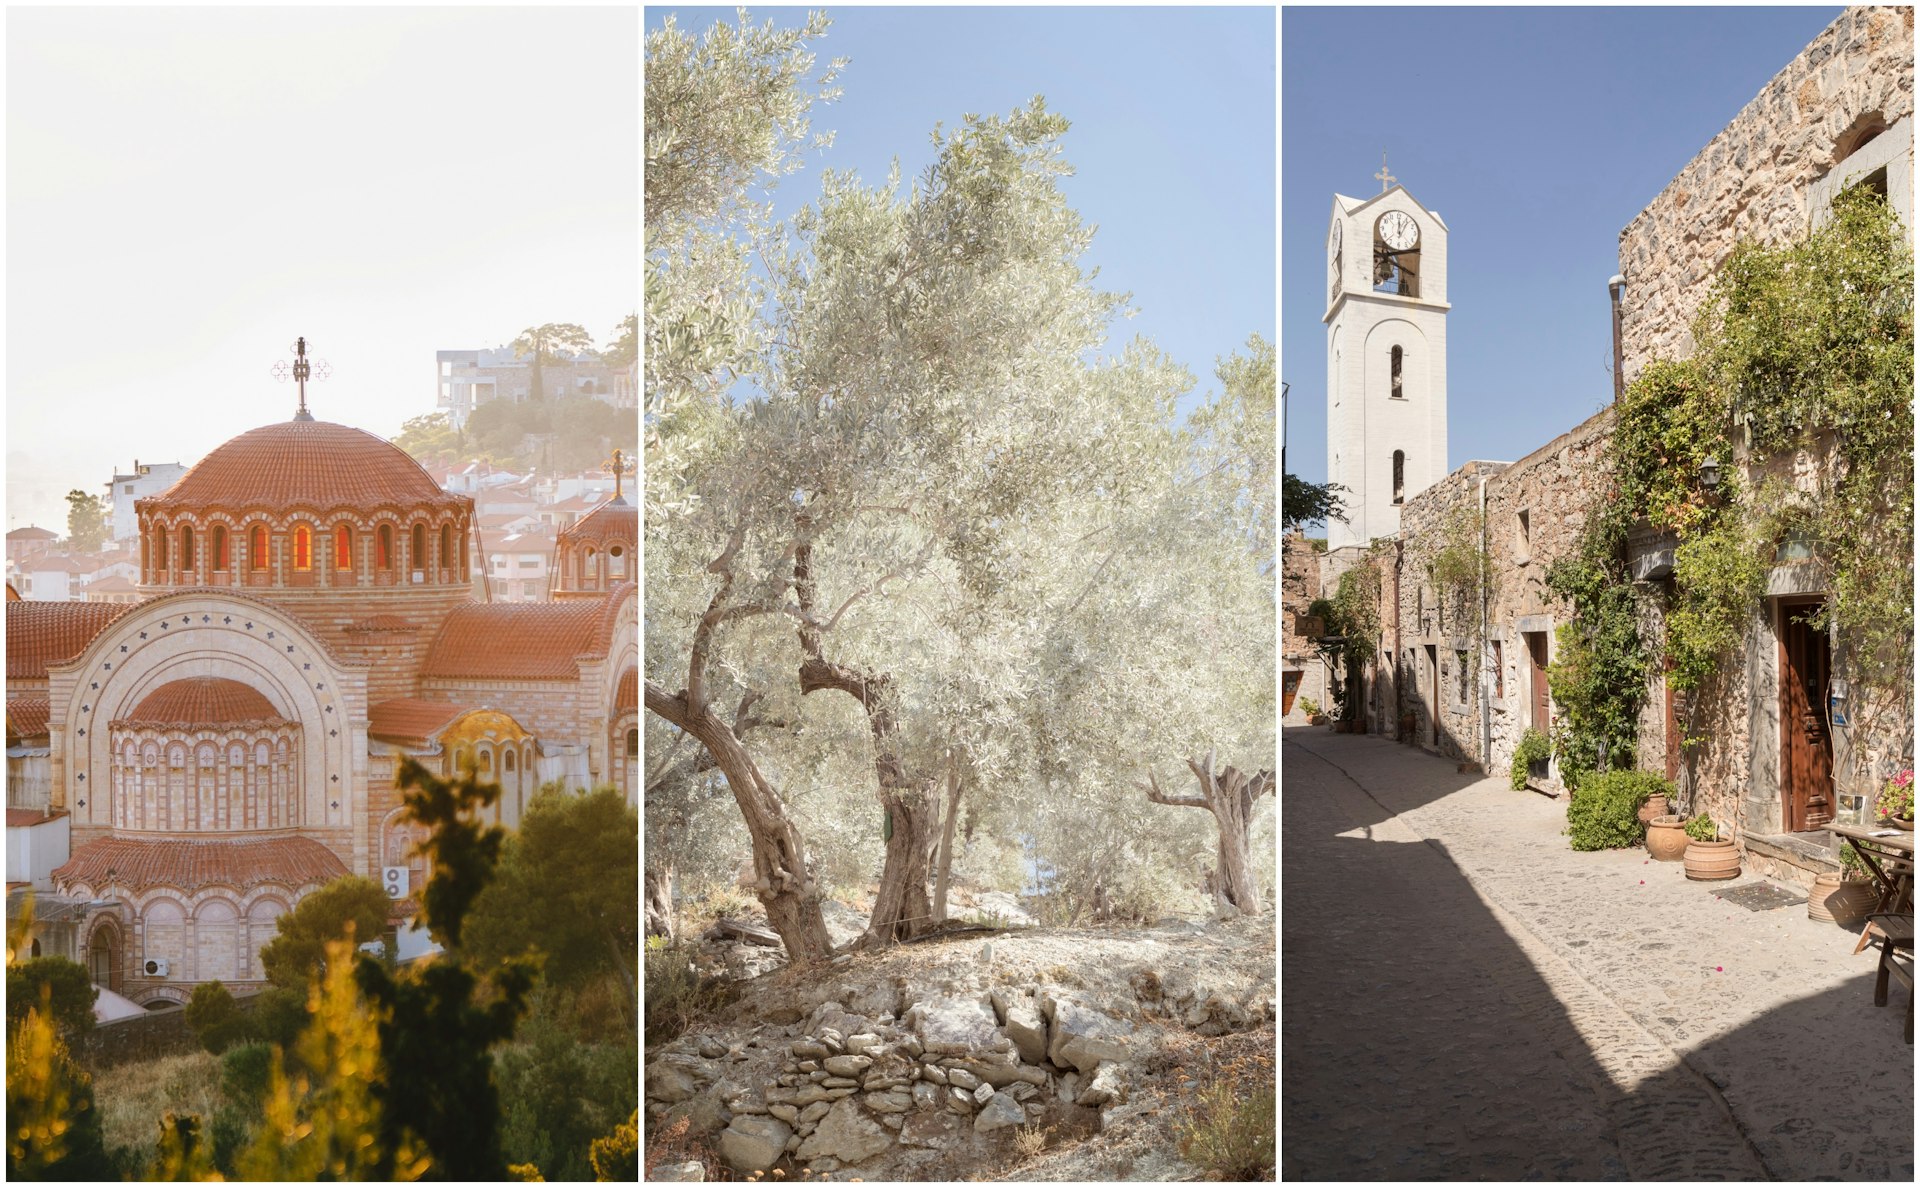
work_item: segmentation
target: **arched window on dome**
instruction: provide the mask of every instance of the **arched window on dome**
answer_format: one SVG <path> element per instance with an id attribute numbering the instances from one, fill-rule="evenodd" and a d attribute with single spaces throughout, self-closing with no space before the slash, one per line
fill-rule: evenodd
<path id="1" fill-rule="evenodd" d="M 417 522 L 412 526 L 410 546 L 409 569 L 416 571 L 424 571 L 427 567 L 427 535 L 424 523 Z"/>
<path id="2" fill-rule="evenodd" d="M 377 567 L 383 571 L 393 569 L 393 533 L 391 524 L 383 524 L 379 526 L 377 534 Z"/>
<path id="3" fill-rule="evenodd" d="M 217 571 L 224 571 L 228 569 L 228 541 L 226 529 L 221 525 L 215 525 L 211 531 L 210 569 Z"/>
<path id="4" fill-rule="evenodd" d="M 180 565 L 183 570 L 193 570 L 195 561 L 194 534 L 191 526 L 184 526 L 181 530 L 181 540 Z"/>
<path id="5" fill-rule="evenodd" d="M 483 773 L 491 773 L 493 767 L 491 751 L 485 748 L 477 748 L 479 760 L 479 770 Z"/>
<path id="6" fill-rule="evenodd" d="M 268 532 L 264 524 L 256 524 L 252 527 L 249 548 L 249 562 L 252 570 L 263 571 L 268 568 L 269 555 Z"/>
<path id="7" fill-rule="evenodd" d="M 459 550 L 459 562 L 457 580 L 464 582 L 470 579 L 471 573 L 470 559 L 467 535 L 463 532 L 460 539 Z"/>
<path id="8" fill-rule="evenodd" d="M 507 772 L 512 772 L 516 770 L 517 766 L 515 753 L 511 748 L 503 751 L 502 755 L 503 765 L 503 770 Z"/>
<path id="9" fill-rule="evenodd" d="M 628 730 L 626 742 L 626 754 L 628 758 L 639 758 L 639 731 L 635 728 Z"/>
<path id="10" fill-rule="evenodd" d="M 610 573 L 613 578 L 624 578 L 626 574 L 626 561 L 624 548 L 619 545 L 613 545 L 609 550 L 609 557 Z"/>
<path id="11" fill-rule="evenodd" d="M 153 536 L 155 569 L 162 572 L 168 569 L 167 533 L 164 527 L 156 526 Z"/>
<path id="12" fill-rule="evenodd" d="M 303 524 L 296 527 L 294 534 L 294 568 L 299 571 L 310 571 L 312 567 L 312 536 L 310 528 Z"/>
<path id="13" fill-rule="evenodd" d="M 442 570 L 451 570 L 453 566 L 453 529 L 451 524 L 443 524 L 440 531 L 440 548 L 438 560 L 438 568 Z"/>
<path id="14" fill-rule="evenodd" d="M 338 570 L 349 570 L 353 569 L 352 550 L 352 530 L 346 523 L 337 524 L 334 534 L 334 568 Z"/>

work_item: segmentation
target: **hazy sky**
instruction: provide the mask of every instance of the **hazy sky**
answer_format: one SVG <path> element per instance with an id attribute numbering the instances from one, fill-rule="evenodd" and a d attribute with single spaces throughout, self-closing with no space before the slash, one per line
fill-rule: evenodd
<path id="1" fill-rule="evenodd" d="M 292 415 L 296 394 L 270 372 L 303 333 L 335 375 L 308 390 L 315 416 L 394 436 L 404 420 L 436 410 L 435 350 L 500 345 L 533 323 L 579 322 L 601 346 L 639 302 L 639 13 L 632 7 L 590 8 L 8 9 L 6 14 L 6 526 L 35 522 L 64 533 L 67 489 L 95 492 L 135 460 L 190 463 L 232 435 Z"/>
<path id="2" fill-rule="evenodd" d="M 1183 409 L 1216 388 L 1215 358 L 1241 349 L 1252 332 L 1276 335 L 1276 16 L 1273 8 L 846 7 L 827 4 L 833 27 L 814 48 L 820 62 L 847 56 L 840 101 L 814 110 L 813 128 L 836 133 L 831 149 L 808 155 L 805 169 L 780 182 L 775 205 L 782 216 L 817 198 L 823 170 L 856 170 L 867 185 L 882 185 L 895 156 L 908 182 L 935 159 L 930 136 L 937 122 L 953 129 L 966 113 L 1005 113 L 1038 94 L 1072 125 L 1061 144 L 1076 173 L 1060 185 L 1075 211 L 1099 229 L 1084 262 L 1100 269 L 1099 287 L 1133 294 L 1137 317 L 1115 323 L 1108 346 L 1116 350 L 1136 335 L 1147 336 L 1195 375 L 1196 387 Z M 648 6 L 645 26 L 655 30 L 671 15 L 688 32 L 703 33 L 719 20 L 735 21 L 734 7 Z M 805 9 L 750 7 L 751 19 L 791 27 L 803 22 Z"/>
<path id="3" fill-rule="evenodd" d="M 1364 198 L 1377 194 L 1382 149 L 1397 180 L 1449 224 L 1448 330 L 1449 466 L 1473 459 L 1515 460 L 1590 416 L 1611 399 L 1609 277 L 1617 271 L 1618 232 L 1840 12 L 1839 8 L 1342 8 L 1286 9 L 1282 19 L 1283 378 L 1290 383 L 1287 468 L 1315 482 L 1326 474 L 1326 239 L 1333 192 Z"/>

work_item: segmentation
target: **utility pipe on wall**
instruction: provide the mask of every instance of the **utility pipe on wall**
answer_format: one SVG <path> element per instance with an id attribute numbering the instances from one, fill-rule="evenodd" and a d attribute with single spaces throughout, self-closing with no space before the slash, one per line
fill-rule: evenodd
<path id="1" fill-rule="evenodd" d="M 1486 578 L 1489 565 L 1489 535 L 1486 517 L 1486 485 L 1488 476 L 1484 473 L 1479 477 L 1478 490 L 1479 517 L 1481 526 L 1479 587 L 1480 591 L 1480 617 L 1479 648 L 1481 652 L 1479 714 L 1481 721 L 1481 741 L 1480 756 L 1483 775 L 1492 775 L 1491 740 L 1490 674 L 1491 650 L 1488 637 L 1489 623 L 1488 592 Z"/>
<path id="2" fill-rule="evenodd" d="M 1613 392 L 1615 404 L 1619 402 L 1624 390 L 1623 359 L 1623 317 L 1621 299 L 1625 284 L 1624 277 L 1616 273 L 1610 280 L 1608 286 L 1611 300 L 1613 353 Z"/>

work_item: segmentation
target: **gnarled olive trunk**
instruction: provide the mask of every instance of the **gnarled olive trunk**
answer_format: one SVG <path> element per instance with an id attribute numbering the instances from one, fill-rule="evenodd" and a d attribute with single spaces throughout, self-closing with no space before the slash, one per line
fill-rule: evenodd
<path id="1" fill-rule="evenodd" d="M 1217 900 L 1244 914 L 1258 914 L 1263 908 L 1250 859 L 1247 833 L 1254 802 L 1273 788 L 1272 772 L 1264 771 L 1250 775 L 1232 766 L 1216 773 L 1213 753 L 1210 749 L 1203 762 L 1187 761 L 1201 786 L 1200 797 L 1170 797 L 1161 792 L 1151 774 L 1142 785 L 1152 802 L 1173 806 L 1205 808 L 1213 814 L 1218 828 L 1216 875 L 1213 883 Z"/>
<path id="2" fill-rule="evenodd" d="M 645 930 L 647 936 L 659 936 L 672 939 L 675 932 L 675 917 L 672 891 L 674 872 L 671 865 L 662 864 L 645 871 Z"/>
<path id="3" fill-rule="evenodd" d="M 707 749 L 727 779 L 749 832 L 752 843 L 756 893 L 767 913 L 770 926 L 781 936 L 791 963 L 801 965 L 822 961 L 832 954 L 832 944 L 824 923 L 818 886 L 809 878 L 803 840 L 780 799 L 729 725 L 707 706 L 693 709 L 686 694 L 670 695 L 649 679 L 646 688 L 646 708 L 691 735 Z"/>
<path id="4" fill-rule="evenodd" d="M 963 785 L 959 772 L 950 763 L 947 775 L 948 793 L 936 861 L 935 884 L 931 915 L 934 921 L 945 921 L 948 917 L 948 898 L 955 826 Z"/>

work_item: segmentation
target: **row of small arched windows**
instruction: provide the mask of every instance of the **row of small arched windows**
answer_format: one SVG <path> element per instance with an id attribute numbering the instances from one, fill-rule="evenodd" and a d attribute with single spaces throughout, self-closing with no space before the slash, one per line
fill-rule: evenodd
<path id="1" fill-rule="evenodd" d="M 355 529 L 343 522 L 319 537 L 319 566 L 344 571 L 355 569 L 353 558 Z M 295 571 L 310 571 L 316 563 L 314 529 L 308 524 L 298 524 L 292 532 L 292 564 Z M 392 571 L 397 565 L 394 525 L 380 524 L 374 532 L 374 568 Z M 269 533 L 265 524 L 255 524 L 249 529 L 249 569 L 262 572 L 270 567 Z M 230 567 L 229 537 L 225 526 L 215 525 L 209 533 L 207 561 L 211 570 L 224 571 Z M 168 570 L 169 536 L 165 528 L 155 528 L 147 545 L 147 560 L 152 569 Z M 197 568 L 198 555 L 195 528 L 186 525 L 179 529 L 179 569 L 192 571 Z M 424 568 L 429 533 L 426 524 L 416 522 L 411 529 L 411 557 L 415 568 Z M 453 526 L 446 524 L 439 529 L 440 565 L 446 569 L 456 547 Z M 459 541 L 461 571 L 467 567 L 465 535 Z"/>

